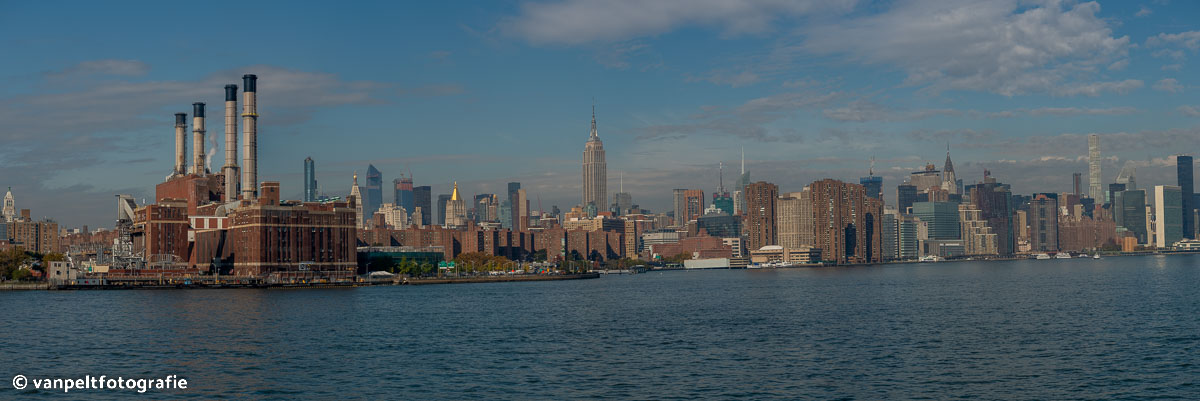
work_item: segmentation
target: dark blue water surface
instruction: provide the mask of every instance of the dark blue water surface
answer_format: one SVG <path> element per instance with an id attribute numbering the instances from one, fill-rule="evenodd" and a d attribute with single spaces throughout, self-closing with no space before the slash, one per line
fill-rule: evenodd
<path id="1" fill-rule="evenodd" d="M 576 281 L 298 290 L 227 290 L 0 292 L 0 398 L 102 398 L 137 395 L 128 391 L 18 392 L 8 383 L 16 373 L 35 378 L 93 375 L 156 377 L 174 373 L 190 381 L 188 391 L 153 391 L 150 398 L 406 399 L 658 399 L 731 398 L 754 399 L 1200 399 L 1200 255 L 1035 261 L 942 263 L 816 269 L 677 271 Z"/>

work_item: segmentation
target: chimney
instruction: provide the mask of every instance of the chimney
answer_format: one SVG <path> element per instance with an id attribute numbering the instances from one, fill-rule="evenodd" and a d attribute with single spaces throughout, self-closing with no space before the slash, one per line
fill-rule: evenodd
<path id="1" fill-rule="evenodd" d="M 186 125 L 186 113 L 176 113 L 175 131 L 176 141 L 175 162 L 174 175 L 182 175 L 186 173 Z"/>
<path id="2" fill-rule="evenodd" d="M 267 206 L 279 206 L 281 197 L 280 196 L 280 186 L 279 182 L 267 181 L 261 183 L 260 197 L 258 199 L 260 205 Z"/>
<path id="3" fill-rule="evenodd" d="M 205 103 L 201 102 L 197 102 L 193 104 L 193 159 L 192 174 L 203 175 L 207 173 L 205 163 L 205 126 L 204 122 L 205 114 Z"/>
<path id="4" fill-rule="evenodd" d="M 242 115 L 243 121 L 244 147 L 243 151 L 244 155 L 242 186 L 242 197 L 246 200 L 252 200 L 256 198 L 257 180 L 257 158 L 256 125 L 257 116 L 256 111 L 256 75 L 247 74 L 243 76 L 243 111 Z"/>
<path id="5" fill-rule="evenodd" d="M 225 163 L 224 167 L 225 187 L 225 201 L 230 202 L 236 200 L 238 196 L 239 182 L 239 177 L 237 157 L 238 136 L 237 129 L 237 85 L 231 84 L 225 86 Z"/>

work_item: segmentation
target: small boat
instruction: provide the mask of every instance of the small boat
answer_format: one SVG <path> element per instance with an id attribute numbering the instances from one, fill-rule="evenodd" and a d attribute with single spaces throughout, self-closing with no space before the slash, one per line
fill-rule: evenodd
<path id="1" fill-rule="evenodd" d="M 1089 258 L 1089 255 L 1085 253 L 1081 253 L 1078 257 L 1079 258 Z"/>
<path id="2" fill-rule="evenodd" d="M 1055 255 L 1056 260 L 1057 259 L 1068 259 L 1072 258 L 1070 254 L 1067 252 L 1060 252 Z"/>
<path id="3" fill-rule="evenodd" d="M 1093 255 L 1093 259 L 1097 260 L 1101 259 L 1101 255 L 1098 253 L 1097 253 Z"/>
<path id="4" fill-rule="evenodd" d="M 918 260 L 921 262 L 940 262 L 945 260 L 941 257 L 936 255 L 928 255 L 923 257 L 922 257 Z"/>
<path id="5" fill-rule="evenodd" d="M 1047 254 L 1043 253 L 1042 253 L 1035 255 L 1035 259 L 1038 260 L 1048 260 L 1052 258 Z"/>

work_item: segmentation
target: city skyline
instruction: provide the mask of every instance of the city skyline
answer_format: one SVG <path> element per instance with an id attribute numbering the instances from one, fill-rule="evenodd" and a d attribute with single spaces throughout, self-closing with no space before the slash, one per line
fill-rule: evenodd
<path id="1" fill-rule="evenodd" d="M 1072 173 L 1088 171 L 1087 134 L 1096 133 L 1100 139 L 1102 184 L 1112 183 L 1126 161 L 1134 160 L 1142 188 L 1174 184 L 1176 162 L 1168 155 L 1200 147 L 1192 62 L 1200 48 L 1195 4 L 1065 3 L 1021 6 L 1014 2 L 900 2 L 872 7 L 871 3 L 735 3 L 736 12 L 714 14 L 667 2 L 661 15 L 629 2 L 611 8 L 640 11 L 646 19 L 622 22 L 592 1 L 483 4 L 465 12 L 446 5 L 422 5 L 426 19 L 406 26 L 400 7 L 374 6 L 332 12 L 402 17 L 396 27 L 348 30 L 329 40 L 298 40 L 306 46 L 232 46 L 249 35 L 274 44 L 293 25 L 322 19 L 329 10 L 290 7 L 293 22 L 268 21 L 245 32 L 215 32 L 190 45 L 193 33 L 145 15 L 177 14 L 184 20 L 216 19 L 219 7 L 182 14 L 182 5 L 155 5 L 121 15 L 84 3 L 50 22 L 20 16 L 49 13 L 38 4 L 10 5 L 1 32 L 15 38 L 35 20 L 48 35 L 0 45 L 20 63 L 0 67 L 1 136 L 11 145 L 0 151 L 0 186 L 13 186 L 19 207 L 56 219 L 65 227 L 111 227 L 111 197 L 119 192 L 150 200 L 154 185 L 171 172 L 172 114 L 195 102 L 220 105 L 221 87 L 247 70 L 263 75 L 259 140 L 258 181 L 280 181 L 286 199 L 303 199 L 301 161 L 309 155 L 319 162 L 323 193 L 343 196 L 352 172 L 376 165 L 387 181 L 411 170 L 414 183 L 442 195 L 456 179 L 463 193 L 504 193 L 505 182 L 519 182 L 547 208 L 575 206 L 581 191 L 578 152 L 593 95 L 604 114 L 607 161 L 637 205 L 659 212 L 671 210 L 672 188 L 718 189 L 718 162 L 737 162 L 739 147 L 747 147 L 747 171 L 789 193 L 825 177 L 853 183 L 868 172 L 868 158 L 875 156 L 886 202 L 894 205 L 896 185 L 927 162 L 937 163 L 947 141 L 954 148 L 956 175 L 968 185 L 981 181 L 986 168 L 1019 193 L 1072 191 Z M 1044 29 L 1045 36 L 995 39 L 971 33 L 944 40 L 941 29 L 957 31 L 973 23 L 987 29 Z M 390 57 L 364 53 L 382 37 L 417 32 L 445 36 L 442 40 L 397 43 Z M 207 147 L 188 149 L 206 154 L 210 172 L 225 164 L 219 131 L 208 128 Z M 917 12 L 949 15 L 968 6 L 974 11 L 944 27 L 903 18 Z M 162 29 L 161 38 L 129 38 L 120 25 L 134 19 Z M 940 52 L 921 59 L 873 47 L 872 40 L 909 50 L 938 45 Z M 74 40 L 95 14 L 104 16 L 117 27 Z M 1007 72 L 987 67 L 1007 60 L 1006 53 L 1023 62 Z M 904 33 L 913 43 L 882 42 L 888 33 Z M 983 57 L 965 53 L 974 44 L 997 50 Z M 334 56 L 323 62 L 309 57 L 308 48 Z M 523 88 L 539 88 L 538 95 L 513 95 Z M 511 79 L 496 81 L 494 71 L 509 74 Z M 357 43 L 341 51 L 340 42 Z"/>

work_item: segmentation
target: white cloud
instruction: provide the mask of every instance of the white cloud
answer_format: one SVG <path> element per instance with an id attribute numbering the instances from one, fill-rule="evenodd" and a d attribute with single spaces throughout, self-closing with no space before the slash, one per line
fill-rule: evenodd
<path id="1" fill-rule="evenodd" d="M 519 15 L 502 20 L 499 24 L 500 31 L 535 44 L 554 44 L 575 45 L 597 42 L 615 42 L 665 33 L 678 28 L 691 25 L 717 27 L 727 36 L 764 33 L 770 30 L 778 19 L 828 11 L 838 12 L 852 9 L 857 0 L 659 0 L 655 1 L 633 0 L 566 0 L 558 2 L 526 2 L 521 5 Z"/>
<path id="2" fill-rule="evenodd" d="M 1088 108 L 1066 107 L 1052 108 L 1054 107 L 1041 108 L 1029 110 L 1029 114 L 1034 116 L 1047 115 L 1063 116 L 1074 115 L 1126 115 L 1136 113 L 1137 109 L 1130 107 L 1100 108 Z"/>
<path id="3" fill-rule="evenodd" d="M 1135 14 L 1136 17 L 1145 17 L 1150 15 L 1154 12 L 1153 11 L 1144 5 L 1140 7 L 1140 8 Z"/>
<path id="4" fill-rule="evenodd" d="M 1174 93 L 1183 91 L 1184 87 L 1176 79 L 1172 78 L 1165 78 L 1167 79 L 1162 79 L 1155 83 L 1156 84 L 1152 87 L 1156 90 Z"/>
<path id="5" fill-rule="evenodd" d="M 1056 88 L 1051 91 L 1052 94 L 1063 96 L 1069 96 L 1082 95 L 1095 97 L 1105 92 L 1112 92 L 1124 94 L 1144 86 L 1144 82 L 1140 80 L 1130 79 L 1120 81 L 1114 81 L 1094 82 L 1066 84 Z"/>
<path id="6" fill-rule="evenodd" d="M 1189 31 L 1172 34 L 1160 33 L 1159 35 L 1148 38 L 1146 42 L 1147 46 L 1180 46 L 1195 51 L 1200 50 L 1200 31 Z"/>
<path id="7" fill-rule="evenodd" d="M 1115 37 L 1107 21 L 1097 16 L 1100 6 L 1095 3 L 1048 2 L 1037 6 L 1026 7 L 1016 0 L 976 0 L 957 2 L 934 0 L 898 1 L 890 10 L 874 15 L 810 26 L 803 30 L 807 37 L 803 45 L 806 50 L 819 54 L 844 54 L 853 62 L 894 65 L 907 73 L 907 84 L 924 85 L 935 91 L 958 89 L 984 91 L 1007 95 L 1049 91 L 1059 94 L 1094 94 L 1107 88 L 1118 89 L 1126 86 L 1093 86 L 1088 78 L 1101 68 L 1118 62 L 1126 57 L 1129 44 L 1128 36 Z"/>
<path id="8" fill-rule="evenodd" d="M 1181 113 L 1187 116 L 1194 117 L 1200 117 L 1200 109 L 1196 106 L 1187 105 L 1179 106 L 1177 110 Z"/>

